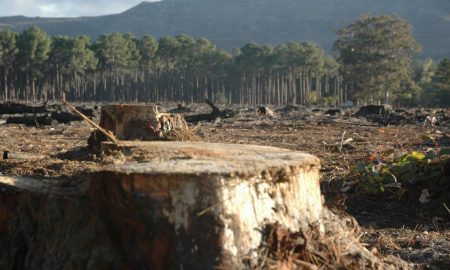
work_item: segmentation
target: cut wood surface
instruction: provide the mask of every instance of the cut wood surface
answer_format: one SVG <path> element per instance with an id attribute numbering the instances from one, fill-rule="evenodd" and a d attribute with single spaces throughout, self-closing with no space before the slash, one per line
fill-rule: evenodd
<path id="1" fill-rule="evenodd" d="M 174 269 L 180 265 L 202 269 L 212 269 L 221 265 L 235 270 L 243 267 L 242 257 L 261 246 L 261 231 L 264 225 L 279 223 L 293 231 L 307 229 L 309 225 L 320 222 L 322 207 L 319 183 L 320 160 L 312 155 L 278 148 L 249 145 L 239 145 L 186 142 L 124 142 L 120 148 L 124 154 L 121 161 L 115 158 L 114 164 L 102 168 L 91 177 L 91 184 L 101 192 L 101 188 L 111 185 L 118 185 L 127 193 L 139 194 L 141 201 L 148 201 L 146 212 L 151 212 L 155 231 L 160 231 L 163 226 L 170 237 L 162 239 L 160 244 L 173 248 L 178 247 L 182 250 L 176 256 L 170 253 L 164 254 L 169 258 L 170 264 Z M 115 146 L 108 142 L 102 144 L 104 152 L 113 152 Z M 164 235 L 159 235 L 145 243 L 150 247 L 155 239 Z M 191 249 L 195 242 L 195 250 Z M 147 265 L 153 265 L 149 260 Z"/>
<path id="2" fill-rule="evenodd" d="M 119 163 L 114 165 L 112 169 L 116 168 L 128 172 L 150 172 L 165 173 L 169 174 L 174 173 L 234 173 L 255 172 L 272 167 L 280 167 L 299 166 L 309 170 L 309 166 L 317 170 L 320 165 L 320 160 L 315 156 L 301 152 L 292 151 L 274 147 L 250 145 L 225 144 L 197 142 L 162 142 L 122 141 L 120 149 L 131 154 L 130 159 L 138 158 L 139 162 L 129 164 L 127 163 L 123 164 Z M 115 145 L 109 142 L 102 142 L 102 150 L 107 152 L 118 148 Z"/>

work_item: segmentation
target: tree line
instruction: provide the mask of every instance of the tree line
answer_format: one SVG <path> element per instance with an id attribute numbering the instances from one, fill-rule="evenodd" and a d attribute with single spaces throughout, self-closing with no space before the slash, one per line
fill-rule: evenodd
<path id="1" fill-rule="evenodd" d="M 310 99 L 312 91 L 318 89 L 319 96 L 328 94 L 342 95 L 340 87 L 337 62 L 333 57 L 327 56 L 319 46 L 311 43 L 298 43 L 294 42 L 274 47 L 250 43 L 229 53 L 217 47 L 208 40 L 203 38 L 196 39 L 187 35 L 156 39 L 150 36 L 136 37 L 132 34 L 115 33 L 102 35 L 93 43 L 85 36 L 68 37 L 62 36 L 50 37 L 38 27 L 33 26 L 18 34 L 7 29 L 0 32 L 0 63 L 2 76 L 1 85 L 3 100 L 17 99 L 31 101 L 60 99 L 63 93 L 68 99 L 76 101 L 143 102 L 179 101 L 192 102 L 202 102 L 205 98 L 226 100 L 235 103 L 258 104 L 306 104 Z"/>
<path id="2" fill-rule="evenodd" d="M 340 73 L 343 77 L 346 92 L 352 99 L 366 103 L 386 103 L 401 106 L 413 106 L 417 105 L 436 106 L 450 106 L 450 73 L 448 59 L 443 59 L 437 66 L 432 59 L 420 60 L 414 60 L 421 49 L 419 44 L 414 39 L 411 25 L 399 16 L 388 15 L 374 16 L 364 15 L 353 23 L 337 32 L 338 38 L 334 45 L 340 65 Z"/>
<path id="3" fill-rule="evenodd" d="M 63 94 L 71 101 L 142 102 L 162 102 L 167 101 L 190 102 L 201 102 L 206 98 L 222 102 L 250 104 L 341 104 L 349 98 L 360 103 L 391 102 L 401 105 L 413 105 L 422 100 L 431 104 L 442 101 L 442 97 L 449 91 L 445 76 L 447 62 L 443 61 L 438 66 L 425 62 L 413 65 L 412 58 L 420 49 L 412 37 L 410 25 L 399 17 L 387 16 L 363 16 L 353 24 L 339 31 L 334 48 L 337 57 L 326 54 L 318 45 L 308 42 L 291 42 L 273 47 L 254 43 L 249 43 L 229 53 L 217 47 L 207 39 L 181 35 L 157 39 L 148 35 L 138 38 L 132 34 L 114 33 L 101 35 L 94 43 L 86 36 L 59 36 L 51 37 L 35 25 L 18 34 L 8 29 L 0 30 L 0 96 L 3 101 L 12 100 L 39 101 L 60 99 Z"/>

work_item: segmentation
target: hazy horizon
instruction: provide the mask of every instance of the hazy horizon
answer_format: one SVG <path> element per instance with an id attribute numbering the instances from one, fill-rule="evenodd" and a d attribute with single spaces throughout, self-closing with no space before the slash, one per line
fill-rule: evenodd
<path id="1" fill-rule="evenodd" d="M 15 0 L 0 0 L 0 17 L 11 16 L 17 16 L 21 15 L 29 17 L 69 17 L 92 16 L 106 15 L 120 13 L 144 1 L 144 0 Z M 145 0 L 148 2 L 155 2 L 159 0 Z"/>

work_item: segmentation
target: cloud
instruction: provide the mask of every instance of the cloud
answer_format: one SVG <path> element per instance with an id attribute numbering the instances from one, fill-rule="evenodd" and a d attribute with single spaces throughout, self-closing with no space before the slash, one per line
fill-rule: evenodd
<path id="1" fill-rule="evenodd" d="M 0 16 L 8 16 L 21 15 L 35 17 L 33 16 L 48 17 L 66 17 L 91 16 L 120 13 L 134 6 L 143 1 L 144 0 L 0 0 Z"/>

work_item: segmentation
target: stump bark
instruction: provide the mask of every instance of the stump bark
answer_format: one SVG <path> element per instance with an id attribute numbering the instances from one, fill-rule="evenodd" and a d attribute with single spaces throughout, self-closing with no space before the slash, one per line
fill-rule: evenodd
<path id="1" fill-rule="evenodd" d="M 102 106 L 101 113 L 100 125 L 103 129 L 111 131 L 118 140 L 149 140 L 162 139 L 169 133 L 176 130 L 188 130 L 187 123 L 181 115 L 166 113 L 160 113 L 156 105 L 109 105 L 105 106 Z M 95 131 L 89 140 L 89 145 L 94 146 L 99 145 L 101 141 L 106 141 L 106 136 L 99 131 Z"/>
<path id="2" fill-rule="evenodd" d="M 262 228 L 269 224 L 280 224 L 292 231 L 307 230 L 309 225 L 316 223 L 320 225 L 322 206 L 319 184 L 319 159 L 311 155 L 277 148 L 260 146 L 175 142 L 136 142 L 125 142 L 120 146 L 121 154 L 112 159 L 113 163 L 87 175 L 82 183 L 67 187 L 23 186 L 23 181 L 13 182 L 0 179 L 4 188 L 1 193 L 0 224 L 0 248 L 5 251 L 0 256 L 0 268 L 47 269 L 215 269 L 245 269 L 244 261 L 258 260 L 257 248 L 262 244 Z M 116 153 L 117 145 L 106 142 L 101 145 L 105 152 Z"/>

